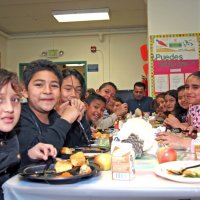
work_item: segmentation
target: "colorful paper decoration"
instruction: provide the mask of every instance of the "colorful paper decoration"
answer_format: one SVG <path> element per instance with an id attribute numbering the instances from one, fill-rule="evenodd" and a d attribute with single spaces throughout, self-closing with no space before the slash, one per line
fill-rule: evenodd
<path id="1" fill-rule="evenodd" d="M 148 61 L 148 54 L 147 45 L 145 44 L 141 46 L 140 49 L 142 58 L 144 61 Z"/>
<path id="2" fill-rule="evenodd" d="M 148 76 L 148 63 L 147 63 L 143 65 L 143 69 L 146 76 L 147 78 Z"/>

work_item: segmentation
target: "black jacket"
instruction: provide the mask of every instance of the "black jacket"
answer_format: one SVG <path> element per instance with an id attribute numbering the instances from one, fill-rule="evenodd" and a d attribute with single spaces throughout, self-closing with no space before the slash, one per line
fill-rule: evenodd
<path id="1" fill-rule="evenodd" d="M 76 147 L 87 146 L 88 144 L 86 138 L 84 136 L 83 131 L 80 126 L 77 122 L 74 122 L 71 128 L 67 134 L 66 140 L 65 141 L 64 146 L 71 147 L 71 148 Z M 91 139 L 91 130 L 89 122 L 87 121 L 85 115 L 81 121 L 81 122 L 84 128 L 87 135 L 88 139 Z"/>
<path id="2" fill-rule="evenodd" d="M 57 112 L 53 109 L 49 114 L 49 118 L 50 124 L 45 124 L 40 121 L 32 111 L 27 103 L 22 104 L 22 109 L 20 119 L 15 129 L 17 132 L 18 137 L 20 146 L 20 153 L 23 155 L 31 147 L 40 142 L 45 143 L 52 144 L 58 151 L 64 146 L 73 147 L 82 145 L 86 144 L 79 126 L 77 122 L 75 122 L 71 125 L 70 123 L 63 119 L 61 119 Z M 81 121 L 89 137 L 91 136 L 91 132 L 89 124 L 85 118 Z"/>
<path id="3" fill-rule="evenodd" d="M 2 188 L 1 187 L 3 183 L 14 175 L 17 174 L 20 166 L 20 163 L 24 165 L 30 164 L 34 161 L 33 160 L 29 158 L 27 152 L 24 152 L 23 155 L 20 155 L 19 150 L 19 143 L 18 138 L 15 131 L 13 130 L 12 132 L 8 133 L 4 133 L 0 132 L 0 200 L 4 199 L 3 198 Z"/>
<path id="4" fill-rule="evenodd" d="M 17 137 L 15 133 L 14 132 L 8 133 L 4 133 L 0 132 L 0 199 L 3 199 L 2 188 L 1 189 L 2 184 L 16 173 L 18 169 L 20 161 L 19 150 L 19 145 Z"/>

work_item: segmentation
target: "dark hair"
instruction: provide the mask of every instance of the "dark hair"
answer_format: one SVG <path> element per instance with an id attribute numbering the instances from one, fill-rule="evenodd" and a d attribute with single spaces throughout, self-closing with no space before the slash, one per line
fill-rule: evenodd
<path id="1" fill-rule="evenodd" d="M 94 89 L 92 88 L 88 88 L 87 91 L 89 94 L 90 95 L 91 94 L 95 94 L 96 93 Z"/>
<path id="2" fill-rule="evenodd" d="M 164 96 L 165 98 L 165 92 L 163 92 L 158 94 L 157 94 L 155 98 L 152 103 L 152 107 L 153 107 L 155 111 L 159 106 L 157 102 L 157 99 L 160 98 L 164 99 L 165 101 Z"/>
<path id="3" fill-rule="evenodd" d="M 159 105 L 156 101 L 156 100 L 155 98 L 152 102 L 152 107 L 156 112 L 156 110 L 159 106 Z"/>
<path id="4" fill-rule="evenodd" d="M 61 72 L 57 66 L 56 64 L 49 60 L 41 59 L 33 61 L 25 68 L 25 70 L 23 72 L 23 82 L 27 90 L 28 86 L 28 85 L 32 78 L 35 73 L 41 71 L 50 71 L 54 73 L 57 77 L 59 81 L 60 86 L 62 82 L 62 76 Z"/>
<path id="5" fill-rule="evenodd" d="M 165 92 L 165 96 L 168 95 L 169 95 L 175 98 L 177 103 L 178 101 L 178 95 L 177 90 L 173 90 L 175 89 L 171 90 L 167 90 L 169 91 Z"/>
<path id="6" fill-rule="evenodd" d="M 200 78 L 200 71 L 198 71 L 191 73 L 187 78 L 187 79 L 192 76 L 196 76 L 196 77 Z"/>
<path id="7" fill-rule="evenodd" d="M 175 113 L 175 117 L 177 117 L 181 122 L 181 117 L 183 110 L 183 108 L 179 105 L 178 100 L 178 94 L 177 90 L 170 90 L 165 93 L 165 96 L 168 95 L 169 95 L 175 98 L 176 99 L 175 110 L 174 108 Z M 168 111 L 166 113 L 167 115 L 170 114 Z"/>
<path id="8" fill-rule="evenodd" d="M 93 94 L 89 95 L 85 100 L 85 104 L 86 102 L 89 106 L 94 100 L 99 100 L 106 104 L 106 102 L 107 102 L 105 98 L 100 95 L 96 94 Z"/>
<path id="9" fill-rule="evenodd" d="M 112 82 L 106 82 L 102 84 L 99 88 L 99 90 L 101 90 L 107 86 L 109 85 L 109 86 L 113 87 L 116 91 L 117 93 L 117 89 L 118 90 L 116 85 Z"/>
<path id="10" fill-rule="evenodd" d="M 145 91 L 146 87 L 146 85 L 142 82 L 136 82 L 134 85 L 134 89 L 137 85 L 137 87 L 143 87 Z"/>
<path id="11" fill-rule="evenodd" d="M 0 89 L 4 86 L 10 82 L 11 84 L 12 89 L 18 94 L 20 95 L 21 91 L 22 91 L 20 85 L 19 81 L 18 80 L 17 74 L 1 68 L 0 71 Z"/>
<path id="12" fill-rule="evenodd" d="M 124 102 L 122 99 L 122 98 L 116 96 L 116 97 L 113 98 L 114 101 L 119 102 L 123 104 Z"/>
<path id="13" fill-rule="evenodd" d="M 182 85 L 177 88 L 177 93 L 178 93 L 183 90 L 185 90 L 185 85 Z"/>
<path id="14" fill-rule="evenodd" d="M 81 85 L 81 98 L 82 100 L 85 96 L 86 90 L 86 86 L 84 78 L 80 72 L 78 70 L 74 69 L 64 69 L 63 71 L 62 69 L 62 73 L 63 79 L 64 79 L 70 76 L 74 76 L 77 80 L 78 79 Z"/>
<path id="15" fill-rule="evenodd" d="M 164 92 L 157 94 L 155 98 L 156 101 L 158 98 L 163 98 L 163 100 L 165 96 L 165 92 Z"/>
<path id="16" fill-rule="evenodd" d="M 178 113 L 178 117 L 177 118 L 181 121 L 179 122 L 184 123 L 188 120 L 185 119 L 187 119 L 187 115 L 188 109 L 183 108 L 179 103 L 178 101 L 179 109 L 177 115 Z M 180 91 L 184 91 L 185 89 L 185 85 L 181 85 L 183 86 L 179 86 L 177 89 L 177 95 Z"/>

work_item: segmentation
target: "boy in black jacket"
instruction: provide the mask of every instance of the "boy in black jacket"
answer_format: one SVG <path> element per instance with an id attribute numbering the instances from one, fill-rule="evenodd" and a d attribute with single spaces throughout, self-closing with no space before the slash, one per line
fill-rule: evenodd
<path id="1" fill-rule="evenodd" d="M 62 113 L 61 111 L 60 116 L 54 109 L 60 97 L 60 88 L 62 81 L 62 76 L 60 71 L 54 63 L 48 60 L 38 60 L 31 62 L 23 72 L 24 92 L 24 96 L 28 102 L 22 105 L 22 110 L 19 122 L 16 128 L 18 135 L 20 146 L 20 152 L 22 153 L 27 150 L 30 145 L 36 144 L 40 142 L 46 143 L 54 145 L 58 153 L 68 139 L 68 133 L 74 130 L 73 126 L 76 121 L 82 119 L 85 109 L 84 103 L 77 99 L 72 99 L 70 103 L 66 102 L 63 106 Z M 77 139 L 73 138 L 73 143 Z M 74 143 L 70 146 L 68 147 L 73 147 Z M 80 129 L 79 130 L 79 134 L 81 134 Z"/>

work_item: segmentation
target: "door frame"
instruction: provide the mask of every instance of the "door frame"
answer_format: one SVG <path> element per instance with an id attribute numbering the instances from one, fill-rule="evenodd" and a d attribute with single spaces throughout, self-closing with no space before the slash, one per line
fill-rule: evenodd
<path id="1" fill-rule="evenodd" d="M 87 61 L 63 61 L 61 62 L 54 62 L 54 63 L 59 65 L 72 64 L 79 64 L 77 65 L 81 64 L 84 64 L 84 75 L 82 76 L 84 76 L 86 87 L 87 85 Z M 23 71 L 25 68 L 29 63 L 19 63 L 19 79 L 22 80 L 22 75 Z"/>

